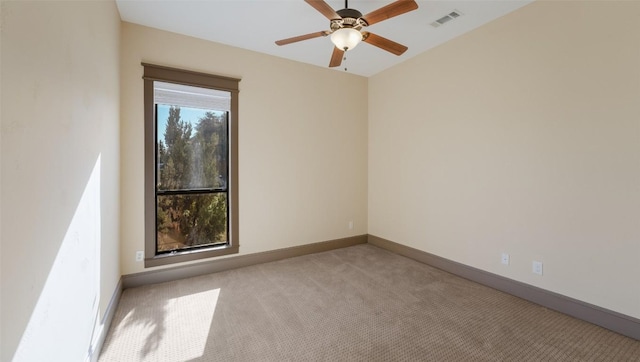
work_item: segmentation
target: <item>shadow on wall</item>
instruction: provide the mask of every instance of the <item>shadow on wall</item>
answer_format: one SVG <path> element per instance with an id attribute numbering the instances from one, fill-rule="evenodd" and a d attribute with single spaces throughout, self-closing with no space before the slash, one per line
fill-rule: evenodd
<path id="1" fill-rule="evenodd" d="M 100 297 L 101 199 L 100 175 L 101 165 L 101 158 L 99 154 L 64 236 L 35 307 L 14 356 L 14 361 L 71 360 L 84 360 L 91 344 L 92 333 L 101 313 L 99 309 Z M 78 346 L 87 346 L 85 350 L 79 349 Z"/>

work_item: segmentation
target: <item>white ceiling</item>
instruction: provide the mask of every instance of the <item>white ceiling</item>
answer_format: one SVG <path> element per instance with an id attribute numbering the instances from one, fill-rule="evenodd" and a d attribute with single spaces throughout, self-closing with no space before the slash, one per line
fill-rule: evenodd
<path id="1" fill-rule="evenodd" d="M 274 44 L 277 40 L 329 29 L 329 21 L 324 16 L 302 0 L 116 0 L 122 20 L 129 22 L 221 43 L 323 67 L 328 67 L 333 46 L 328 36 L 280 46 Z M 433 1 L 418 0 L 419 9 L 367 27 L 368 31 L 405 45 L 409 48 L 403 55 L 397 56 L 365 43 L 346 53 L 348 59 L 335 71 L 344 71 L 345 65 L 350 73 L 366 76 L 370 76 L 452 39 L 529 3 L 534 0 L 501 0 L 497 1 L 477 0 L 459 1 L 455 0 Z M 394 0 L 350 0 L 348 6 L 366 14 L 389 3 Z M 431 27 L 431 23 L 451 12 L 456 9 L 462 16 L 437 28 Z M 325 0 L 336 10 L 344 8 L 344 0 Z"/>

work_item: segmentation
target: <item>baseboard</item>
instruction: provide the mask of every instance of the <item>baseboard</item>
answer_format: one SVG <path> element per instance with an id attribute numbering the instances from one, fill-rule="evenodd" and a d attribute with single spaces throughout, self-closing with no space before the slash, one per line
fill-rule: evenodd
<path id="1" fill-rule="evenodd" d="M 640 341 L 640 320 L 632 317 L 553 292 L 475 268 L 416 249 L 372 235 L 368 235 L 368 243 L 426 264 L 467 279 L 521 298 L 571 316 L 600 326 Z"/>
<path id="2" fill-rule="evenodd" d="M 97 362 L 113 319 L 123 291 L 123 280 L 121 276 L 113 293 L 103 317 L 96 331 L 98 336 L 93 336 L 92 340 L 92 344 L 90 347 L 87 360 L 93 362 Z"/>
<path id="3" fill-rule="evenodd" d="M 212 260 L 170 268 L 150 271 L 126 275 L 122 277 L 124 289 L 146 285 L 177 280 L 202 275 L 279 260 L 351 246 L 359 244 L 363 244 L 367 242 L 367 235 L 360 235 L 351 237 L 274 250 L 265 252 L 230 257 L 222 259 Z"/>

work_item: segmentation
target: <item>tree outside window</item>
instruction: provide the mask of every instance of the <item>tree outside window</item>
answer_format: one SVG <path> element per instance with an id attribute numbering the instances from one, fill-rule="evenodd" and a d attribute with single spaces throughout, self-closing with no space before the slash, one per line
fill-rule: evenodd
<path id="1" fill-rule="evenodd" d="M 237 158 L 237 110 L 237 79 L 233 90 L 218 87 L 220 83 L 218 77 L 195 73 L 145 64 L 145 117 L 146 121 L 145 162 L 146 175 L 145 188 L 145 233 L 145 266 L 152 266 L 237 252 L 237 165 L 233 163 Z M 202 87 L 202 79 L 198 79 L 198 86 L 193 85 L 193 75 L 199 78 L 203 77 L 213 83 Z M 231 79 L 221 78 L 225 85 Z M 158 72 L 165 77 L 158 80 Z"/>

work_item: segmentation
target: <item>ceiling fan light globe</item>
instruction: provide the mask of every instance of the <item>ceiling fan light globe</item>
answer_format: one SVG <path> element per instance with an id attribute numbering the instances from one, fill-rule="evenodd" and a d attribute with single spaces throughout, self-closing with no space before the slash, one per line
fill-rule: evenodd
<path id="1" fill-rule="evenodd" d="M 355 48 L 359 43 L 362 39 L 362 34 L 357 30 L 353 28 L 342 28 L 335 31 L 331 34 L 331 40 L 338 49 L 345 50 L 351 50 Z"/>

